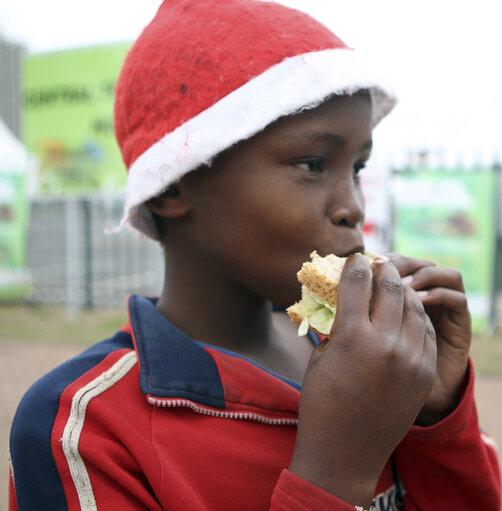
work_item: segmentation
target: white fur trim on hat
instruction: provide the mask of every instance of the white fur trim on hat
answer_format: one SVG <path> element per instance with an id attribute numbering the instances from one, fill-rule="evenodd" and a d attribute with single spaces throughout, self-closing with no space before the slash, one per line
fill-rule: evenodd
<path id="1" fill-rule="evenodd" d="M 367 62 L 362 62 L 356 51 L 344 49 L 328 49 L 287 58 L 238 88 L 149 147 L 130 167 L 127 180 L 125 210 L 121 225 L 128 225 L 155 240 L 159 237 L 150 211 L 143 203 L 160 194 L 171 184 L 190 171 L 210 162 L 216 155 L 240 141 L 252 136 L 280 117 L 319 105 L 330 94 L 350 94 L 362 89 L 369 89 L 372 97 L 373 107 L 373 127 L 389 113 L 396 101 L 394 94 L 384 81 L 371 72 Z"/>

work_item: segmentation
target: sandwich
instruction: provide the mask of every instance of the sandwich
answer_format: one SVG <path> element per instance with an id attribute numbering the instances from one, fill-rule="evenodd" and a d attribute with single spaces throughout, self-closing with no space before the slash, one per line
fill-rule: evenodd
<path id="1" fill-rule="evenodd" d="M 305 336 L 310 328 L 320 334 L 325 335 L 329 334 L 335 318 L 339 283 L 342 271 L 347 258 L 341 257 L 331 254 L 321 258 L 315 251 L 310 254 L 311 261 L 305 262 L 296 276 L 302 285 L 302 297 L 300 301 L 291 306 L 286 310 L 292 321 L 299 325 L 298 336 Z M 365 251 L 364 255 L 372 262 L 380 256 L 375 252 Z"/>

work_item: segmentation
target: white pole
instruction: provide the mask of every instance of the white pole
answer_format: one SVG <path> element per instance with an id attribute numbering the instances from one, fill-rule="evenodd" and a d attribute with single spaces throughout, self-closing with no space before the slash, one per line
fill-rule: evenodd
<path id="1" fill-rule="evenodd" d="M 79 258 L 80 252 L 80 242 L 79 230 L 80 226 L 79 217 L 78 200 L 74 198 L 68 198 L 65 202 L 66 224 L 66 306 L 68 319 L 75 320 L 80 316 L 80 302 L 79 298 L 80 278 L 80 262 Z"/>

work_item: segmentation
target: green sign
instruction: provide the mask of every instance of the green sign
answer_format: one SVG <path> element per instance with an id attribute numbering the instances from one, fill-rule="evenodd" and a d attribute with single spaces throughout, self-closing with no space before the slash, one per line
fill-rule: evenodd
<path id="1" fill-rule="evenodd" d="M 1 171 L 0 176 L 0 299 L 8 299 L 15 298 L 25 295 L 29 288 L 26 270 L 26 236 L 28 213 L 28 203 L 25 191 L 25 176 L 18 172 L 9 172 Z"/>
<path id="2" fill-rule="evenodd" d="M 23 140 L 28 149 L 39 157 L 40 165 L 40 189 L 51 193 L 66 192 L 78 192 L 90 190 L 114 191 L 122 188 L 125 182 L 126 172 L 114 135 L 113 117 L 114 87 L 127 51 L 131 44 L 126 43 L 27 56 L 24 62 L 24 130 Z"/>
<path id="3" fill-rule="evenodd" d="M 395 203 L 395 231 L 394 250 L 405 255 L 432 260 L 439 266 L 453 267 L 461 271 L 473 321 L 473 330 L 478 333 L 489 325 L 494 290 L 496 239 L 496 199 L 497 177 L 494 171 L 480 169 L 471 171 L 417 170 L 401 172 L 396 175 L 394 181 Z"/>

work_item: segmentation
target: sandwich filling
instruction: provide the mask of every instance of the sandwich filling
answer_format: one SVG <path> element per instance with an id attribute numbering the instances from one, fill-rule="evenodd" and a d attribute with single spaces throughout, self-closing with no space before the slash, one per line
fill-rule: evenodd
<path id="1" fill-rule="evenodd" d="M 319 333 L 325 335 L 329 334 L 334 321 L 336 310 L 336 306 L 332 305 L 305 286 L 302 286 L 302 300 L 297 305 L 297 313 L 301 315 L 302 319 L 298 329 L 298 335 L 302 336 L 306 335 L 309 329 L 313 328 Z"/>

